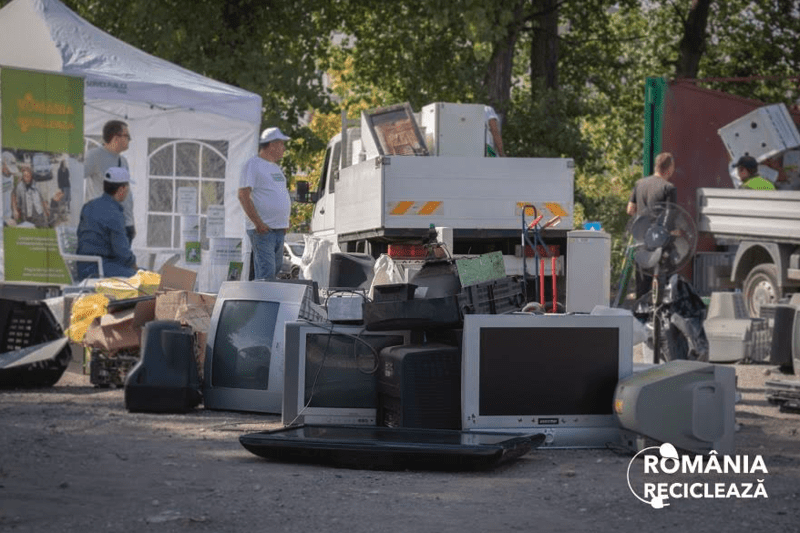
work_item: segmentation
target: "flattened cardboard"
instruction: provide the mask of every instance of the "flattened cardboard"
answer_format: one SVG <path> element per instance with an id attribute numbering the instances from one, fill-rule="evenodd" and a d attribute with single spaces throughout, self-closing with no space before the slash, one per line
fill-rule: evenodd
<path id="1" fill-rule="evenodd" d="M 216 297 L 216 295 L 183 291 L 171 291 L 157 295 L 155 302 L 155 320 L 177 320 L 183 325 L 191 326 L 194 331 L 207 332 Z"/>
<path id="2" fill-rule="evenodd" d="M 193 292 L 197 275 L 195 271 L 184 269 L 170 265 L 165 265 L 162 270 L 158 292 L 162 292 L 174 290 Z"/>
<path id="3" fill-rule="evenodd" d="M 122 349 L 139 347 L 141 342 L 141 328 L 134 326 L 135 309 L 130 309 L 114 313 L 108 313 L 100 317 L 95 318 L 88 328 L 83 342 L 86 347 L 102 349 L 107 352 L 112 353 Z"/>

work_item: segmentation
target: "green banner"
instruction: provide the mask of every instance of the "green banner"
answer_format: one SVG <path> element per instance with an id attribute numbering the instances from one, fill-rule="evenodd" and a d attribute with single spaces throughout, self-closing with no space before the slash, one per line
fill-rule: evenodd
<path id="1" fill-rule="evenodd" d="M 0 88 L 2 103 L 2 147 L 58 153 L 82 154 L 84 142 L 83 133 L 83 96 L 84 82 L 82 78 L 58 74 L 27 71 L 4 67 L 0 72 Z"/>
<path id="2" fill-rule="evenodd" d="M 3 233 L 5 276 L 5 280 L 52 283 L 56 284 L 70 284 L 71 282 L 66 266 L 59 253 L 55 229 L 5 227 Z"/>

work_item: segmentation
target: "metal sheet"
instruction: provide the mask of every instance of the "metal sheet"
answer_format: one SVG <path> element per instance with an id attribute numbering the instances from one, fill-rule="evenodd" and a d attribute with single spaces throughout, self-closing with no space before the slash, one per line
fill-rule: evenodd
<path id="1" fill-rule="evenodd" d="M 800 243 L 800 191 L 753 191 L 738 189 L 724 189 L 702 188 L 697 190 L 698 220 L 698 230 L 718 236 L 724 236 L 779 240 Z"/>

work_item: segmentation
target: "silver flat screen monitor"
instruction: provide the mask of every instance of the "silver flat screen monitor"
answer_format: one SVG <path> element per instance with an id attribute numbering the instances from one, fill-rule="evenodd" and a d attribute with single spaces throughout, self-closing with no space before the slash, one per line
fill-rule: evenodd
<path id="1" fill-rule="evenodd" d="M 280 414 L 283 393 L 284 353 L 284 323 L 298 320 L 303 298 L 311 298 L 306 292 L 313 290 L 310 285 L 281 282 L 254 281 L 250 282 L 224 282 L 220 288 L 211 317 L 207 340 L 203 388 L 204 408 Z"/>
<path id="2" fill-rule="evenodd" d="M 321 424 L 375 425 L 377 408 L 377 372 L 378 356 L 382 348 L 410 343 L 410 331 L 366 331 L 362 325 L 347 325 L 298 321 L 285 325 L 286 351 L 282 420 L 284 425 Z"/>
<path id="3" fill-rule="evenodd" d="M 561 448 L 582 448 L 601 447 L 620 444 L 619 425 L 613 413 L 613 396 L 618 380 L 632 374 L 632 316 L 560 315 L 520 314 L 507 315 L 467 315 L 464 319 L 462 365 L 462 428 L 466 430 L 525 431 L 543 432 L 546 436 L 544 447 Z"/>

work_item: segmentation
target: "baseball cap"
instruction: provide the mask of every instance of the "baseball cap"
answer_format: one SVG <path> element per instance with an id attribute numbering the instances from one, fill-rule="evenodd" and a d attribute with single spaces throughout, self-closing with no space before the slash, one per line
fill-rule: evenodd
<path id="1" fill-rule="evenodd" d="M 12 173 L 17 173 L 18 169 L 16 163 L 16 157 L 12 153 L 8 151 L 4 151 L 2 154 L 2 162 L 8 169 Z"/>
<path id="2" fill-rule="evenodd" d="M 128 170 L 122 167 L 111 167 L 105 172 L 104 180 L 110 183 L 134 183 L 130 178 Z"/>
<path id="3" fill-rule="evenodd" d="M 280 140 L 287 141 L 291 139 L 283 134 L 279 128 L 275 127 L 271 127 L 264 130 L 261 135 L 259 140 L 259 144 L 265 144 L 276 140 Z"/>
<path id="4" fill-rule="evenodd" d="M 743 167 L 750 171 L 756 171 L 758 167 L 758 163 L 756 159 L 751 156 L 742 156 L 736 163 L 735 167 Z"/>

